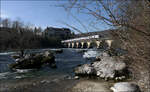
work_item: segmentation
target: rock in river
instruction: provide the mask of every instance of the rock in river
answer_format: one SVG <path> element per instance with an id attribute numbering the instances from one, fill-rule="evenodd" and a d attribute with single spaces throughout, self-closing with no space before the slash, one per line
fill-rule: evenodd
<path id="1" fill-rule="evenodd" d="M 105 78 L 107 81 L 108 77 L 109 79 L 113 79 L 114 78 L 118 76 L 116 75 L 122 76 L 124 72 L 125 68 L 126 70 L 126 65 L 123 61 L 119 61 L 114 58 L 115 57 L 111 57 L 108 55 L 104 55 L 102 58 L 102 55 L 100 61 L 96 61 L 92 63 L 88 64 L 85 64 L 80 66 L 76 68 L 75 69 L 75 74 L 79 75 L 82 74 L 93 74 L 99 76 L 97 77 Z"/>
<path id="2" fill-rule="evenodd" d="M 51 53 L 45 52 L 45 54 L 41 55 L 42 54 L 38 54 L 32 57 L 26 58 L 21 58 L 17 61 L 16 62 L 9 65 L 10 68 L 13 69 L 28 69 L 41 68 L 42 65 L 44 64 L 48 64 L 52 67 L 56 66 L 55 63 L 55 58 L 53 54 Z"/>

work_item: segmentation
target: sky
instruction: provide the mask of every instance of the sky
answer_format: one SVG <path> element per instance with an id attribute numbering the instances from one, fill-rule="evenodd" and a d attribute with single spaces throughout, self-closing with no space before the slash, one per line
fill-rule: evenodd
<path id="1" fill-rule="evenodd" d="M 70 28 L 61 22 L 64 22 L 77 28 L 83 32 L 87 32 L 86 31 L 80 24 L 80 23 L 75 20 L 68 12 L 66 12 L 64 8 L 60 7 L 56 7 L 55 5 L 57 5 L 67 2 L 64 0 L 60 1 L 50 0 L 21 0 L 3 0 L 1 1 L 0 2 L 1 6 L 0 10 L 0 14 L 2 18 L 8 18 L 12 20 L 14 20 L 18 19 L 24 22 L 25 23 L 29 23 L 35 25 L 33 26 L 41 27 L 44 29 L 47 27 L 56 27 L 60 28 L 65 27 Z M 92 17 L 89 16 L 85 14 L 78 14 L 76 10 L 72 10 L 73 17 L 74 16 L 76 16 L 84 25 L 88 25 L 89 20 L 93 20 Z M 101 28 L 97 31 L 100 31 L 105 30 L 110 28 L 107 25 L 103 24 L 102 24 L 98 27 Z M 89 31 L 96 31 L 98 30 L 90 29 L 89 27 Z"/>

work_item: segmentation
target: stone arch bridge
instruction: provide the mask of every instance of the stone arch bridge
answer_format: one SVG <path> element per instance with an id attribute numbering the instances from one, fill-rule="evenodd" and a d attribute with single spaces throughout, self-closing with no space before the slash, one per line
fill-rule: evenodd
<path id="1" fill-rule="evenodd" d="M 89 48 L 94 47 L 99 48 L 100 47 L 102 42 L 105 42 L 107 44 L 108 48 L 110 48 L 113 41 L 112 39 L 108 38 L 101 38 L 101 36 L 99 35 L 91 35 L 89 36 L 81 37 L 65 40 L 61 41 L 63 45 L 64 43 L 65 47 L 72 48 Z"/>

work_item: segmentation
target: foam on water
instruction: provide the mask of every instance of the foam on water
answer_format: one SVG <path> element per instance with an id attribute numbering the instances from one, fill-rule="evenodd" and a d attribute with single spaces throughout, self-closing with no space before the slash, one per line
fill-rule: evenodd
<path id="1" fill-rule="evenodd" d="M 86 58 L 94 58 L 98 56 L 100 56 L 101 52 L 102 51 L 93 50 L 89 50 L 85 52 L 84 53 L 83 57 Z"/>
<path id="2" fill-rule="evenodd" d="M 2 52 L 4 53 L 0 53 L 0 55 L 9 55 L 17 53 L 15 52 Z"/>

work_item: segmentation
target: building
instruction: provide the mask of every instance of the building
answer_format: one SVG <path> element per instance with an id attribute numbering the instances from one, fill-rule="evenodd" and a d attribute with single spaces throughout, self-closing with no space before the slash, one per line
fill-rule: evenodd
<path id="1" fill-rule="evenodd" d="M 63 39 L 68 39 L 69 38 L 71 34 L 71 30 L 67 28 L 57 28 L 51 27 L 47 27 L 44 32 L 44 35 L 48 37 L 59 37 Z"/>

